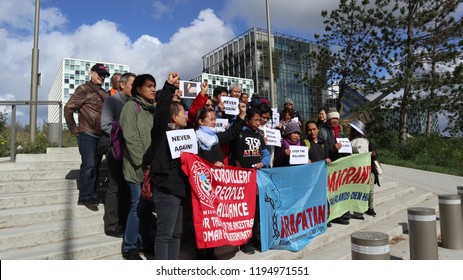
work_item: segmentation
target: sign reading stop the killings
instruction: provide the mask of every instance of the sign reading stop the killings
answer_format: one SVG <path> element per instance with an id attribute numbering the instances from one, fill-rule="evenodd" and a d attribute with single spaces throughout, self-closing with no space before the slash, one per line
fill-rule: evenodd
<path id="1" fill-rule="evenodd" d="M 188 176 L 192 192 L 192 198 L 193 218 L 197 244 L 198 248 L 207 248 L 228 245 L 238 246 L 246 243 L 251 238 L 256 204 L 256 170 L 250 169 L 227 166 L 223 168 L 218 168 L 200 157 L 191 153 L 182 153 L 181 158 L 182 168 L 186 175 Z"/>

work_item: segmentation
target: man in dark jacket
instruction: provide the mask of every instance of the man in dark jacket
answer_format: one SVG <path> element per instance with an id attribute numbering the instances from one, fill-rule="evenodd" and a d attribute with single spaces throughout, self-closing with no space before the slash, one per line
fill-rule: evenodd
<path id="1" fill-rule="evenodd" d="M 93 206 L 97 206 L 100 202 L 96 191 L 99 175 L 99 168 L 102 156 L 97 153 L 97 144 L 102 133 L 101 126 L 101 113 L 104 100 L 107 96 L 106 91 L 101 87 L 104 82 L 104 79 L 110 75 L 104 64 L 97 63 L 90 69 L 90 80 L 76 88 L 75 92 L 66 104 L 64 108 L 64 115 L 68 128 L 73 136 L 77 136 L 78 144 L 82 162 L 80 167 L 79 184 L 79 194 L 78 205 Z M 78 111 L 78 118 L 79 124 L 77 127 L 73 114 Z"/>

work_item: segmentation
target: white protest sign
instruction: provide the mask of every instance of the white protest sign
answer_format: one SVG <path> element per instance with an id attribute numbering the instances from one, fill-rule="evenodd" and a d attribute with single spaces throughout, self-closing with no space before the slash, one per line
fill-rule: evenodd
<path id="1" fill-rule="evenodd" d="M 229 123 L 229 120 L 227 119 L 223 119 L 217 118 L 216 121 L 216 131 L 219 132 L 224 132 L 226 130 Z"/>
<path id="2" fill-rule="evenodd" d="M 179 158 L 182 151 L 190 152 L 196 154 L 198 153 L 198 145 L 196 135 L 194 129 L 181 129 L 168 131 L 166 133 L 170 150 L 172 157 L 172 159 Z"/>
<path id="3" fill-rule="evenodd" d="M 290 150 L 290 162 L 289 160 L 290 165 L 301 164 L 307 164 L 309 161 L 308 151 L 308 147 L 304 146 L 295 146 L 291 145 L 289 146 Z"/>
<path id="4" fill-rule="evenodd" d="M 280 120 L 279 121 L 280 116 L 278 112 L 273 112 L 272 119 L 271 129 L 272 128 L 274 128 L 279 124 Z"/>
<path id="5" fill-rule="evenodd" d="M 182 92 L 182 98 L 188 98 L 192 99 L 196 97 L 199 92 L 201 91 L 200 82 L 185 81 L 181 80 L 179 86 L 179 88 Z"/>
<path id="6" fill-rule="evenodd" d="M 221 101 L 224 103 L 225 109 L 225 113 L 229 115 L 238 115 L 239 113 L 239 100 L 238 98 L 230 97 L 221 97 Z"/>
<path id="7" fill-rule="evenodd" d="M 341 149 L 338 150 L 339 153 L 347 153 L 352 154 L 352 148 L 351 143 L 348 138 L 336 138 L 337 143 L 341 143 L 342 145 Z"/>
<path id="8" fill-rule="evenodd" d="M 264 137 L 267 138 L 267 142 L 266 145 L 269 145 L 281 147 L 281 133 L 279 130 L 267 128 L 265 128 L 263 129 L 264 133 Z"/>

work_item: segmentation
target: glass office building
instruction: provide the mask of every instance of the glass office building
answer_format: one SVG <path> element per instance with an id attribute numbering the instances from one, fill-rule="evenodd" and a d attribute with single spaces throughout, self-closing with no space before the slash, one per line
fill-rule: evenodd
<path id="1" fill-rule="evenodd" d="M 318 47 L 308 40 L 274 32 L 271 37 L 272 59 L 275 89 L 278 108 L 282 110 L 285 98 L 291 98 L 295 108 L 305 120 L 315 117 L 317 111 L 322 105 L 323 100 L 322 95 L 323 89 L 302 82 L 302 76 L 314 77 L 317 72 L 317 66 L 309 58 L 308 54 L 313 51 L 317 51 Z M 267 31 L 257 28 L 251 29 L 203 56 L 203 73 L 206 73 L 251 79 L 254 81 L 255 92 L 271 101 L 270 90 L 270 66 L 268 36 Z M 325 76 L 320 71 L 320 75 Z"/>

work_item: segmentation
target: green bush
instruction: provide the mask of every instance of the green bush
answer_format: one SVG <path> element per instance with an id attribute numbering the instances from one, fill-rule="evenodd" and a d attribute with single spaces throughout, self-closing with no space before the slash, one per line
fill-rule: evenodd
<path id="1" fill-rule="evenodd" d="M 384 137 L 379 137 L 373 141 L 378 141 L 377 147 L 379 151 L 381 161 L 389 164 L 425 170 L 455 175 L 459 176 L 463 176 L 463 140 L 456 138 L 443 138 L 437 135 L 426 136 L 422 135 L 416 135 L 408 139 L 406 147 L 399 144 L 398 132 L 396 137 L 390 138 L 391 142 L 386 142 Z"/>

